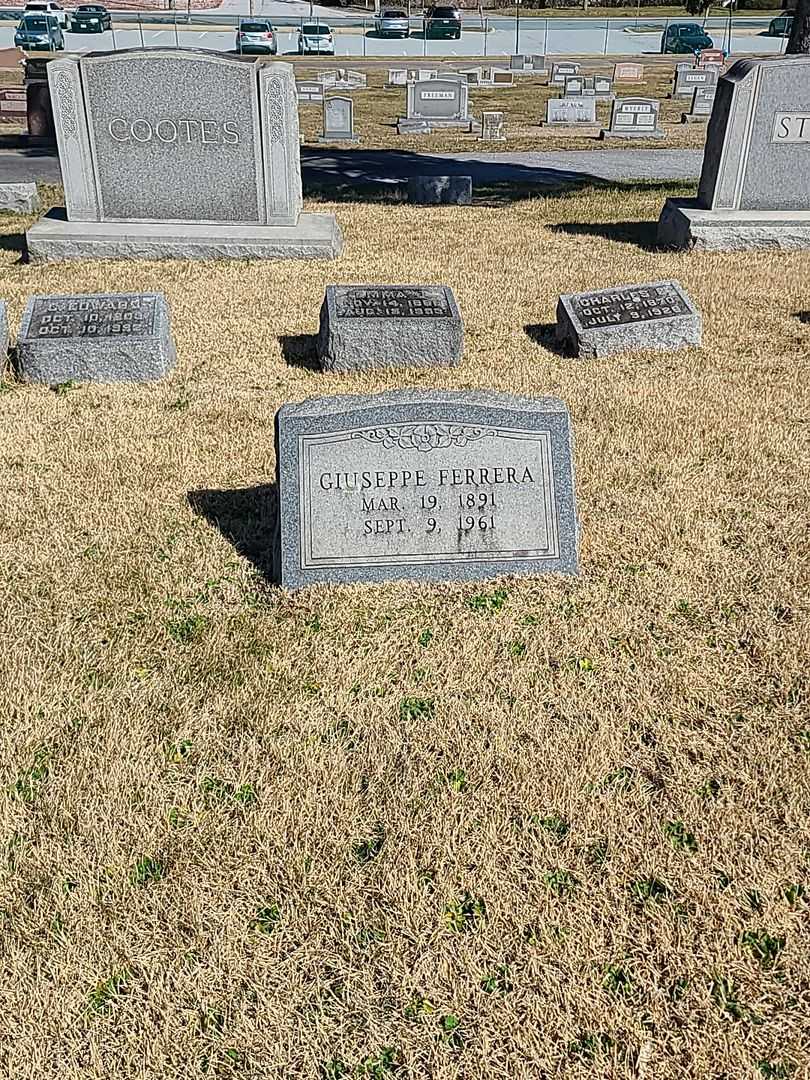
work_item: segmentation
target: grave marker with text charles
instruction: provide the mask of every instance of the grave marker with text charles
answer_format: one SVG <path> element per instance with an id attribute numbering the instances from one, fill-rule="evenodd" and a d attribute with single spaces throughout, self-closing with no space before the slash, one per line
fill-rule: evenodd
<path id="1" fill-rule="evenodd" d="M 576 518 L 570 417 L 566 406 L 558 398 L 529 399 L 491 393 L 430 390 L 402 390 L 382 394 L 323 398 L 281 407 L 276 417 L 279 526 L 274 557 L 281 586 L 293 588 L 324 582 L 478 579 L 504 574 L 578 573 L 578 526 Z"/>
<path id="2" fill-rule="evenodd" d="M 67 221 L 55 214 L 43 219 L 28 232 L 28 250 L 32 258 L 108 257 L 321 257 L 338 255 L 342 240 L 333 215 L 302 214 L 297 103 L 293 66 L 199 51 L 156 48 L 57 58 L 47 66 L 66 199 Z"/>
<path id="3" fill-rule="evenodd" d="M 810 56 L 790 55 L 775 58 L 740 60 L 719 80 L 709 126 L 697 199 L 667 199 L 659 220 L 658 239 L 661 245 L 674 248 L 695 247 L 720 250 L 741 250 L 760 247 L 794 249 L 810 245 Z"/>

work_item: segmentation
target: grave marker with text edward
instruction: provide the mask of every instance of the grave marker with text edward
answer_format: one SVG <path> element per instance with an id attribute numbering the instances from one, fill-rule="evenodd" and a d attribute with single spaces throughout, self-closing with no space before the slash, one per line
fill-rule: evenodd
<path id="1" fill-rule="evenodd" d="M 330 397 L 282 407 L 276 417 L 279 530 L 275 553 L 278 579 L 283 586 L 293 588 L 324 582 L 479 579 L 503 574 L 576 573 L 578 569 L 578 529 L 575 507 L 571 425 L 567 407 L 557 399 L 528 399 L 490 393 L 431 390 L 400 390 L 374 396 Z"/>

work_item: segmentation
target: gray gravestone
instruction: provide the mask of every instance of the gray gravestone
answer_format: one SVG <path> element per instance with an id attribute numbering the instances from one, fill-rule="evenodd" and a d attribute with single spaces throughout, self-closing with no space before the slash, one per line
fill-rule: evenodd
<path id="1" fill-rule="evenodd" d="M 567 97 L 584 96 L 585 77 L 576 75 L 578 76 L 569 76 L 565 78 L 563 95 Z"/>
<path id="2" fill-rule="evenodd" d="M 490 72 L 490 84 L 494 87 L 512 87 L 514 84 L 514 74 L 511 70 L 492 68 Z"/>
<path id="3" fill-rule="evenodd" d="M 355 134 L 353 124 L 353 101 L 350 97 L 331 96 L 324 99 L 323 106 L 323 134 L 319 138 L 319 142 L 327 142 L 340 141 L 356 143 L 360 141 Z"/>
<path id="4" fill-rule="evenodd" d="M 716 68 L 700 68 L 678 65 L 675 74 L 675 80 L 672 95 L 674 97 L 686 97 L 691 98 L 695 90 L 699 87 L 704 87 L 716 86 L 718 79 L 718 72 Z"/>
<path id="5" fill-rule="evenodd" d="M 0 211 L 26 214 L 33 213 L 40 209 L 40 201 L 35 183 L 0 183 Z"/>
<path id="6" fill-rule="evenodd" d="M 308 81 L 300 80 L 296 82 L 296 88 L 299 104 L 314 103 L 321 104 L 324 100 L 324 89 L 323 84 L 315 80 Z"/>
<path id="7" fill-rule="evenodd" d="M 135 293 L 74 296 L 37 296 L 30 298 L 24 313 L 17 345 L 18 368 L 22 381 L 55 385 L 70 381 L 135 382 L 154 380 L 163 377 L 175 364 L 175 347 L 171 336 L 168 305 L 162 293 Z"/>
<path id="8" fill-rule="evenodd" d="M 204 52 L 157 48 L 57 58 L 47 66 L 68 215 L 50 214 L 28 231 L 28 251 L 31 258 L 230 257 L 335 257 L 343 244 L 333 215 L 302 214 L 297 100 L 292 66 Z"/>
<path id="9" fill-rule="evenodd" d="M 522 55 L 515 55 L 510 56 L 510 69 L 514 72 L 522 72 L 526 66 L 526 57 Z"/>
<path id="10" fill-rule="evenodd" d="M 548 99 L 547 104 L 547 113 L 545 123 L 550 126 L 587 126 L 596 124 L 596 103 L 595 98 L 568 98 Z"/>
<path id="11" fill-rule="evenodd" d="M 506 141 L 504 114 L 502 111 L 483 110 L 482 113 L 481 136 L 481 141 L 492 141 L 499 142 Z"/>
<path id="12" fill-rule="evenodd" d="M 661 139 L 665 137 L 665 132 L 658 127 L 660 103 L 653 99 L 625 97 L 614 99 L 611 111 L 610 128 L 601 132 L 602 139 L 619 138 L 646 138 Z"/>
<path id="13" fill-rule="evenodd" d="M 644 68 L 641 64 L 630 62 L 622 62 L 614 64 L 613 77 L 613 82 L 637 82 L 644 80 Z"/>
<path id="14" fill-rule="evenodd" d="M 422 69 L 417 69 L 416 72 L 415 81 L 429 81 L 438 77 L 439 73 L 436 69 L 428 69 L 424 68 Z"/>
<path id="15" fill-rule="evenodd" d="M 606 76 L 597 75 L 592 77 L 593 78 L 587 81 L 592 83 L 595 96 L 600 99 L 612 98 L 614 96 L 612 79 Z"/>
<path id="16" fill-rule="evenodd" d="M 444 286 L 353 285 L 349 286 L 328 286 L 321 310 L 317 353 L 324 370 L 341 371 L 410 367 L 447 367 L 459 364 L 463 349 L 463 324 L 452 291 Z"/>
<path id="17" fill-rule="evenodd" d="M 578 572 L 578 541 L 570 416 L 564 402 L 554 398 L 531 399 L 474 391 L 399 390 L 377 395 L 334 396 L 281 407 L 276 416 L 278 530 L 274 548 L 275 574 L 283 587 L 296 588 L 316 583 L 400 580 L 469 580 L 498 576 Z"/>
<path id="18" fill-rule="evenodd" d="M 388 87 L 405 86 L 407 82 L 407 69 L 389 69 L 388 74 Z"/>
<path id="19" fill-rule="evenodd" d="M 413 204 L 422 205 L 469 205 L 472 200 L 472 177 L 468 175 L 422 175 L 410 177 L 408 181 L 408 201 Z"/>
<path id="20" fill-rule="evenodd" d="M 672 350 L 702 343 L 702 318 L 677 281 L 661 281 L 641 285 L 622 286 L 597 292 L 563 295 L 559 297 L 557 311 L 557 342 L 573 355 L 582 358 L 603 357 L 637 349 Z"/>
<path id="21" fill-rule="evenodd" d="M 564 87 L 566 78 L 570 76 L 576 76 L 580 74 L 580 64 L 569 62 L 562 62 L 552 65 L 551 76 L 549 81 L 549 85 Z"/>
<path id="22" fill-rule="evenodd" d="M 425 120 L 420 120 L 403 118 L 399 118 L 397 124 L 397 131 L 399 135 L 428 135 L 432 133 L 432 129 L 429 122 Z"/>
<path id="23" fill-rule="evenodd" d="M 547 66 L 545 54 L 533 54 L 531 57 L 531 64 L 532 74 L 537 75 L 542 75 L 547 74 Z"/>
<path id="24" fill-rule="evenodd" d="M 720 79 L 709 126 L 697 199 L 667 199 L 659 220 L 658 241 L 664 247 L 729 250 L 768 247 L 788 249 L 810 247 L 810 56 L 790 55 L 779 58 L 740 60 Z"/>
<path id="25" fill-rule="evenodd" d="M 447 76 L 440 78 L 432 78 L 428 80 L 420 80 L 407 84 L 407 120 L 415 120 L 426 121 L 432 127 L 458 127 L 470 130 L 472 119 L 468 114 L 468 89 L 466 79 L 459 76 Z"/>
<path id="26" fill-rule="evenodd" d="M 475 68 L 467 68 L 459 70 L 459 74 L 466 78 L 468 85 L 477 86 L 481 84 L 483 80 L 483 70 L 480 66 Z"/>
<path id="27" fill-rule="evenodd" d="M 712 113 L 716 92 L 716 87 L 697 87 L 694 93 L 689 113 L 683 113 L 681 117 L 682 123 L 707 123 Z"/>

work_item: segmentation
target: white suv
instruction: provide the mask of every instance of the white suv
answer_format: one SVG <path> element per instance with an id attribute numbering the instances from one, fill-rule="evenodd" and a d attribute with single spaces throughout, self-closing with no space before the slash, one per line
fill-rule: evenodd
<path id="1" fill-rule="evenodd" d="M 51 15 L 55 18 L 62 29 L 68 29 L 70 24 L 70 17 L 68 12 L 57 3 L 52 0 L 31 0 L 25 7 L 24 12 L 26 13 Z"/>

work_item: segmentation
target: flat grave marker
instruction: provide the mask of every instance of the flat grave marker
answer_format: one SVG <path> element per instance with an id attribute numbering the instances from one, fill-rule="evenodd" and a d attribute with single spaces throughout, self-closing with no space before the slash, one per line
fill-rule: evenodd
<path id="1" fill-rule="evenodd" d="M 385 285 L 354 285 L 350 286 L 328 286 L 321 309 L 318 342 L 318 355 L 323 369 L 329 371 L 347 371 L 387 368 L 455 366 L 461 359 L 463 348 L 463 324 L 452 290 L 443 286 Z"/>
<path id="2" fill-rule="evenodd" d="M 73 380 L 84 382 L 138 382 L 160 379 L 175 365 L 175 349 L 171 334 L 168 303 L 162 293 L 131 293 L 127 294 L 96 294 L 69 296 L 34 296 L 29 299 L 23 316 L 17 347 L 19 373 L 22 381 L 55 385 Z"/>
<path id="3" fill-rule="evenodd" d="M 578 573 L 578 524 L 576 514 L 570 414 L 563 401 L 553 398 L 530 399 L 492 393 L 431 390 L 399 390 L 377 395 L 333 396 L 281 407 L 276 416 L 278 530 L 274 548 L 275 575 L 283 587 L 294 588 L 325 582 L 473 580 L 507 574 Z"/>
<path id="4" fill-rule="evenodd" d="M 638 285 L 621 286 L 595 292 L 562 295 L 558 298 L 556 340 L 569 354 L 582 358 L 604 357 L 637 349 L 672 350 L 702 343 L 702 318 L 677 281 L 667 280 Z"/>
<path id="5" fill-rule="evenodd" d="M 761 247 L 795 249 L 810 247 L 810 57 L 801 55 L 737 61 L 719 81 L 710 120 L 697 199 L 667 199 L 658 224 L 658 243 L 664 247 L 722 250 L 744 250 Z"/>

